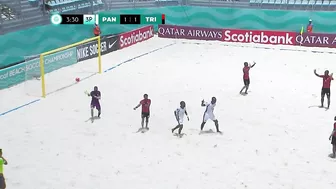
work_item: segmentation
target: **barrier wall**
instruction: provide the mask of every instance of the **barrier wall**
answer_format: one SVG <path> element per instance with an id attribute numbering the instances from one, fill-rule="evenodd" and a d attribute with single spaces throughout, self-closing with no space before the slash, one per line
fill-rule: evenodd
<path id="1" fill-rule="evenodd" d="M 313 19 L 314 23 L 314 32 L 332 33 L 336 33 L 336 24 L 333 24 L 333 18 L 336 18 L 336 12 L 289 11 L 281 10 L 242 9 L 230 8 L 196 7 L 189 7 L 180 6 L 176 7 L 167 7 L 147 8 L 135 9 L 113 10 L 113 14 L 125 14 L 129 13 L 140 14 L 166 14 L 166 24 L 175 24 L 187 26 L 193 26 L 219 28 L 254 29 L 261 30 L 294 31 L 299 31 L 301 27 L 306 25 L 309 18 Z M 0 47 L 1 51 L 0 58 L 0 67 L 19 61 L 24 60 L 24 56 L 34 55 L 76 42 L 87 38 L 92 37 L 92 32 L 93 26 L 75 25 L 68 25 L 56 26 L 48 25 L 15 32 L 0 36 Z M 139 27 L 138 25 L 101 25 L 102 34 L 121 33 Z"/>
<path id="2" fill-rule="evenodd" d="M 85 60 L 93 58 L 98 56 L 97 41 L 93 41 L 87 43 L 81 44 L 75 47 L 60 51 L 56 53 L 48 55 L 44 57 L 44 65 L 45 73 L 49 73 L 63 67 L 69 66 Z M 112 35 L 101 36 L 101 55 L 107 54 L 111 52 L 131 46 L 154 37 L 154 29 L 152 25 L 151 25 L 127 32 L 122 33 L 116 36 Z M 33 78 L 40 78 L 40 61 L 39 57 L 33 59 L 17 65 L 9 67 L 5 69 L 0 70 L 0 90 L 7 88 Z"/>

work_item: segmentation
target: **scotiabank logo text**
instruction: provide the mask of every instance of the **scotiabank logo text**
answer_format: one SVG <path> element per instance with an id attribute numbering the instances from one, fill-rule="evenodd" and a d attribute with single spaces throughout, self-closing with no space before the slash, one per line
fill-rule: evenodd
<path id="1" fill-rule="evenodd" d="M 120 35 L 120 48 L 124 48 L 130 46 L 139 42 L 144 41 L 154 36 L 154 30 L 153 26 L 146 26 L 148 27 L 141 28 L 137 30 L 125 33 Z"/>
<path id="2" fill-rule="evenodd" d="M 251 43 L 272 44 L 290 45 L 294 45 L 295 44 L 295 40 L 296 34 L 293 32 L 288 32 L 268 31 L 260 31 L 240 30 L 224 30 L 224 32 L 223 41 L 228 42 L 232 42 Z"/>

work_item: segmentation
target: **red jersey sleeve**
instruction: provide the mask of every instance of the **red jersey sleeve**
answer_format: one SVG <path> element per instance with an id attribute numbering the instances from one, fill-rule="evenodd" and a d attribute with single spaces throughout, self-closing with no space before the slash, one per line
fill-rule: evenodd
<path id="1" fill-rule="evenodd" d="M 334 124 L 334 130 L 336 130 L 336 121 Z"/>

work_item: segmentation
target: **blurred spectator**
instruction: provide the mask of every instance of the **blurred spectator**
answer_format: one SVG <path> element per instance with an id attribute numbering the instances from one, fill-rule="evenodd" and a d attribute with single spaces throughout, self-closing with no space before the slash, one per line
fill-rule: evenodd
<path id="1" fill-rule="evenodd" d="M 2 149 L 0 149 L 0 187 L 1 189 L 5 189 L 6 188 L 6 184 L 3 172 L 3 165 L 7 165 L 7 161 L 2 155 Z"/>
<path id="2" fill-rule="evenodd" d="M 312 19 L 310 19 L 308 24 L 306 30 L 308 33 L 312 33 L 313 29 Z"/>
<path id="3" fill-rule="evenodd" d="M 52 7 L 48 4 L 50 3 L 54 0 L 41 0 L 41 5 L 40 3 L 41 9 L 43 12 L 45 9 L 46 12 L 50 12 L 51 8 Z"/>
<path id="4" fill-rule="evenodd" d="M 99 36 L 101 33 L 100 26 L 99 28 L 98 24 L 95 24 L 94 31 L 93 31 L 95 36 Z"/>

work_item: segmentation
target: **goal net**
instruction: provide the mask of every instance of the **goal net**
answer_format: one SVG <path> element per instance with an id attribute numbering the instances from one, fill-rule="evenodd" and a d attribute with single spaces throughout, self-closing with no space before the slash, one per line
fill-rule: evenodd
<path id="1" fill-rule="evenodd" d="M 40 96 L 45 97 L 50 94 L 72 86 L 79 82 L 96 74 L 101 72 L 101 48 L 100 37 L 92 37 L 94 38 L 87 39 L 80 42 L 63 47 L 43 53 L 37 56 L 31 56 L 25 57 L 26 61 L 25 81 L 25 90 L 28 95 L 33 96 Z M 88 59 L 84 61 L 79 61 L 78 56 L 80 50 L 83 51 L 83 47 L 92 45 L 88 50 L 96 54 L 92 59 Z"/>

